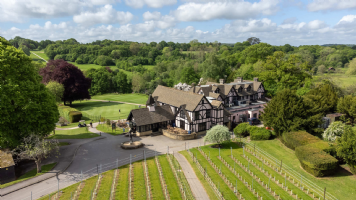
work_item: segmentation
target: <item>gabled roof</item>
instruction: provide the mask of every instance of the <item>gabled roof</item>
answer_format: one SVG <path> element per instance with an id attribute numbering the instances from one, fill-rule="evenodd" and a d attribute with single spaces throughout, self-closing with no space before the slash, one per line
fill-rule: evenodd
<path id="1" fill-rule="evenodd" d="M 191 120 L 189 114 L 186 110 L 186 108 L 185 110 L 186 105 L 181 105 L 178 110 L 176 114 L 177 116 L 179 114 L 181 110 L 182 110 L 187 118 L 188 122 L 191 123 L 193 122 Z"/>
<path id="2" fill-rule="evenodd" d="M 155 102 L 151 94 L 150 94 L 147 101 L 146 100 L 146 105 L 151 105 L 155 103 Z"/>
<path id="3" fill-rule="evenodd" d="M 4 151 L 0 150 L 0 168 L 4 168 L 9 167 L 15 165 L 13 158 L 11 153 L 8 153 Z"/>
<path id="4" fill-rule="evenodd" d="M 189 111 L 194 111 L 194 110 L 200 102 L 204 96 L 202 95 L 175 89 L 173 88 L 169 88 L 164 86 L 158 85 L 154 92 L 153 92 L 152 96 L 156 96 L 158 97 L 157 101 L 162 102 L 179 108 L 181 105 L 186 104 L 186 108 L 185 109 Z"/>
<path id="5" fill-rule="evenodd" d="M 208 96 L 211 97 L 215 98 L 216 99 L 220 96 L 222 96 L 218 93 L 209 92 Z"/>
<path id="6" fill-rule="evenodd" d="M 138 127 L 139 126 L 151 124 L 172 120 L 176 119 L 169 105 L 164 105 L 162 106 L 157 106 L 155 107 L 155 111 L 151 111 L 150 112 L 148 108 L 132 109 L 130 113 L 127 119 L 127 120 L 131 120 L 133 118 Z"/>
<path id="7" fill-rule="evenodd" d="M 217 108 L 219 108 L 221 106 L 222 102 L 221 101 L 213 100 L 211 103 L 211 105 Z"/>
<path id="8" fill-rule="evenodd" d="M 261 82 L 254 82 L 253 86 L 253 90 L 256 91 L 257 91 L 261 84 Z"/>

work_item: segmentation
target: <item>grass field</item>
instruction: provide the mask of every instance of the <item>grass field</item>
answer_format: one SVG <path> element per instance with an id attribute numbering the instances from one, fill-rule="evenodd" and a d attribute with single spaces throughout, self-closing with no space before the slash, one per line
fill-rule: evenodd
<path id="1" fill-rule="evenodd" d="M 98 116 L 99 116 L 112 120 L 126 119 L 131 110 L 134 109 L 138 108 L 138 106 L 129 104 L 116 103 L 112 102 L 89 101 L 75 101 L 77 102 L 73 102 L 72 107 L 84 112 L 89 115 Z M 118 111 L 120 110 L 121 112 Z"/>
<path id="2" fill-rule="evenodd" d="M 30 51 L 31 53 L 30 57 L 34 59 L 39 59 L 36 55 L 32 54 L 32 52 L 36 54 L 42 58 L 48 61 L 49 59 L 46 54 L 45 54 L 43 50 L 39 50 L 41 51 Z"/>
<path id="3" fill-rule="evenodd" d="M 140 104 L 145 105 L 148 98 L 148 95 L 137 93 L 131 93 L 129 94 L 108 94 L 92 96 L 91 98 L 97 100 L 101 100 L 116 101 L 132 103 Z"/>
<path id="4" fill-rule="evenodd" d="M 146 160 L 150 179 L 151 186 L 152 198 L 155 200 L 159 200 L 164 199 L 164 194 L 163 192 L 161 183 L 159 178 L 159 174 L 156 163 L 154 159 L 155 158 L 151 158 Z"/>
<path id="5" fill-rule="evenodd" d="M 115 195 L 115 199 L 128 199 L 128 193 L 129 181 L 128 177 L 129 167 L 128 165 L 124 165 L 126 166 L 119 167 L 119 176 L 116 188 Z"/>
<path id="6" fill-rule="evenodd" d="M 328 192 L 340 200 L 354 199 L 354 197 L 356 194 L 355 186 L 356 184 L 356 176 L 347 171 L 342 168 L 335 174 L 331 176 L 325 177 L 317 178 L 304 171 L 300 166 L 299 161 L 295 155 L 294 151 L 286 147 L 277 139 L 273 140 L 261 141 L 254 141 L 256 145 L 276 158 L 283 159 L 283 163 L 284 163 L 302 175 L 315 183 L 322 188 L 326 187 L 327 192 Z"/>
<path id="7" fill-rule="evenodd" d="M 95 176 L 90 178 L 86 180 L 85 179 L 85 184 L 83 189 L 82 190 L 79 197 L 79 200 L 86 200 L 90 199 L 91 196 L 92 198 L 92 193 L 95 186 L 97 182 L 98 178 L 98 176 Z"/>
<path id="8" fill-rule="evenodd" d="M 100 186 L 97 193 L 99 193 L 98 194 L 96 198 L 99 199 L 110 199 L 110 194 L 113 181 L 113 177 L 115 172 L 114 170 L 109 170 L 109 171 L 102 174 L 103 176 Z"/>
<path id="9" fill-rule="evenodd" d="M 98 134 L 89 132 L 86 131 L 85 127 L 82 127 L 82 128 L 66 130 L 56 130 L 54 135 L 50 135 L 47 139 L 83 139 L 96 137 L 100 136 Z"/>
<path id="10" fill-rule="evenodd" d="M 356 75 L 345 75 L 347 68 L 340 68 L 342 72 L 343 73 L 327 73 L 320 75 L 316 75 L 312 77 L 317 80 L 321 78 L 329 78 L 339 85 L 340 87 L 344 88 L 349 86 L 352 85 L 356 84 Z"/>
<path id="11" fill-rule="evenodd" d="M 167 157 L 164 154 L 163 156 L 159 156 L 159 160 L 162 170 L 165 182 L 167 186 L 168 191 L 171 199 L 182 199 L 178 184 L 175 178 L 172 170 L 169 164 Z"/>
<path id="12" fill-rule="evenodd" d="M 28 172 L 21 176 L 16 180 L 5 184 L 0 185 L 0 188 L 4 188 L 9 186 L 26 180 L 43 174 L 53 169 L 53 167 L 57 164 L 55 163 L 51 163 L 53 164 L 44 165 L 41 167 L 42 171 L 41 173 L 37 173 L 37 169 L 34 169 Z"/>
<path id="13" fill-rule="evenodd" d="M 144 177 L 145 179 L 143 168 L 142 161 L 138 161 L 140 162 L 135 162 L 133 165 L 134 181 L 133 179 L 134 188 L 133 193 L 134 199 L 147 199 L 146 187 Z"/>
<path id="14" fill-rule="evenodd" d="M 96 129 L 102 132 L 103 132 L 113 135 L 121 135 L 123 133 L 123 129 L 121 128 L 116 128 L 116 130 L 112 131 L 112 128 L 106 125 L 101 124 L 97 126 Z"/>

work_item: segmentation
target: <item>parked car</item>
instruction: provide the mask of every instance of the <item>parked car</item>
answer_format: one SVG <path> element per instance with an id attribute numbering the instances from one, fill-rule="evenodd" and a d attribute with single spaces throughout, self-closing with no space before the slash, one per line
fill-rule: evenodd
<path id="1" fill-rule="evenodd" d="M 261 121 L 259 119 L 255 118 L 252 118 L 248 119 L 250 125 L 257 125 L 261 123 Z"/>

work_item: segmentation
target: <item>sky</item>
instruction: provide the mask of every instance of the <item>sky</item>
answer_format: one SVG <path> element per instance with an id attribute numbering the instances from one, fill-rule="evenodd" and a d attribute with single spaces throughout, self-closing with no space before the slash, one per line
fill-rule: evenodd
<path id="1" fill-rule="evenodd" d="M 200 42 L 211 42 L 218 41 L 222 43 L 233 43 L 246 41 L 248 37 L 259 37 L 261 41 L 274 45 L 290 44 L 295 46 L 304 45 L 341 44 L 356 44 L 356 0 L 0 0 L 0 36 L 10 39 L 18 36 L 39 41 L 47 39 L 56 41 L 74 38 L 79 42 L 84 43 L 105 39 L 144 42 L 160 41 L 187 42 L 196 39 Z"/>

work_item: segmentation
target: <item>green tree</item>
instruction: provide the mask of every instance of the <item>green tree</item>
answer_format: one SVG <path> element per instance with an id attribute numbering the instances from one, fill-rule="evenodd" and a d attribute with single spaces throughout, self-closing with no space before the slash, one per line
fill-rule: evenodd
<path id="1" fill-rule="evenodd" d="M 278 89 L 277 91 L 282 89 L 287 88 L 295 90 L 303 86 L 306 79 L 311 78 L 310 71 L 312 66 L 308 62 L 300 63 L 300 59 L 297 55 L 292 55 L 286 60 L 284 59 L 285 55 L 282 51 L 274 52 L 273 56 L 268 56 L 267 60 L 263 63 L 261 68 L 259 72 L 255 72 L 254 75 L 258 77 L 263 81 L 270 83 L 266 88 L 267 91 L 270 87 L 277 87 Z M 275 84 L 277 86 L 272 86 Z"/>
<path id="2" fill-rule="evenodd" d="M 345 127 L 346 125 L 340 121 L 336 121 L 332 123 L 331 123 L 327 129 L 326 129 L 322 135 L 323 139 L 327 141 L 334 142 L 343 135 L 344 131 L 345 131 Z"/>
<path id="3" fill-rule="evenodd" d="M 183 69 L 181 73 L 181 77 L 180 81 L 184 83 L 190 84 L 194 82 L 196 83 L 199 82 L 199 78 L 198 74 L 194 71 L 193 67 L 187 67 L 183 68 Z"/>
<path id="4" fill-rule="evenodd" d="M 326 67 L 323 65 L 322 65 L 318 66 L 318 68 L 317 73 L 320 74 L 324 74 L 326 71 Z"/>
<path id="5" fill-rule="evenodd" d="M 251 37 L 246 40 L 252 45 L 261 43 L 260 42 L 260 39 L 255 37 Z"/>
<path id="6" fill-rule="evenodd" d="M 300 130 L 305 130 L 311 132 L 321 123 L 322 114 L 316 114 L 309 111 L 309 107 L 305 105 L 303 98 L 297 95 L 295 90 L 285 89 L 278 92 L 276 96 L 270 101 L 264 109 L 264 111 L 261 116 L 265 126 L 272 127 L 275 131 L 278 136 L 280 136 L 285 132 Z"/>
<path id="7" fill-rule="evenodd" d="M 226 141 L 230 140 L 231 136 L 231 135 L 228 128 L 226 126 L 220 125 L 215 125 L 215 126 L 211 128 L 211 129 L 207 131 L 205 138 L 204 136 L 204 141 L 207 141 L 212 143 L 216 143 L 220 144 Z"/>
<path id="8" fill-rule="evenodd" d="M 267 56 L 269 56 L 273 54 L 273 51 L 272 46 L 266 43 L 260 43 L 258 44 L 257 44 L 249 46 L 239 54 L 239 62 L 242 63 L 248 64 L 251 63 L 255 63 L 259 60 L 266 60 Z"/>
<path id="9" fill-rule="evenodd" d="M 337 111 L 345 115 L 341 116 L 344 120 L 349 122 L 353 124 L 355 120 L 356 116 L 356 97 L 354 97 L 351 95 L 346 95 L 348 96 L 341 97 L 338 102 L 337 107 Z"/>
<path id="10" fill-rule="evenodd" d="M 356 75 L 356 58 L 353 58 L 350 62 L 348 66 L 348 70 L 346 72 L 347 75 Z"/>
<path id="11" fill-rule="evenodd" d="M 311 89 L 308 93 L 306 93 L 303 97 L 307 105 L 316 113 L 321 113 L 325 114 L 329 113 L 333 113 L 337 108 L 338 99 L 337 88 L 334 88 L 332 84 L 329 82 L 325 82 L 315 88 Z"/>
<path id="12" fill-rule="evenodd" d="M 30 54 L 30 49 L 26 46 L 22 45 L 24 46 L 20 46 L 20 49 L 23 50 L 24 53 L 28 56 L 30 56 L 31 52 Z"/>
<path id="13" fill-rule="evenodd" d="M 21 139 L 28 136 L 33 133 L 43 136 L 47 135 L 54 130 L 56 121 L 58 121 L 59 115 L 55 100 L 55 99 L 47 89 L 44 84 L 40 83 L 42 79 L 38 72 L 36 67 L 31 63 L 32 59 L 23 53 L 23 51 L 17 49 L 4 39 L 0 37 L 0 108 L 2 114 L 0 116 L 0 146 L 3 148 L 13 148 L 20 144 Z"/>
<path id="14" fill-rule="evenodd" d="M 252 127 L 248 124 L 250 123 L 245 122 L 247 123 L 241 123 L 235 127 L 233 131 L 235 135 L 236 136 L 241 137 L 239 138 L 249 135 L 249 128 Z"/>
<path id="15" fill-rule="evenodd" d="M 41 173 L 41 163 L 44 159 L 48 158 L 53 155 L 57 154 L 58 156 L 59 152 L 59 144 L 58 140 L 46 140 L 42 137 L 41 136 L 32 134 L 25 138 L 23 140 L 22 144 L 20 145 L 15 149 L 14 148 L 13 154 L 17 156 L 18 159 L 23 160 L 31 160 L 35 161 L 37 168 L 37 173 Z"/>
<path id="16" fill-rule="evenodd" d="M 337 148 L 336 146 L 337 151 L 337 155 L 345 160 L 346 162 L 350 167 L 351 172 L 354 174 L 356 174 L 356 133 L 353 131 L 351 126 L 345 126 L 344 132 L 342 136 L 337 141 Z"/>
<path id="17" fill-rule="evenodd" d="M 64 91 L 65 90 L 63 84 L 57 83 L 59 82 L 51 81 L 48 83 L 47 83 L 46 87 L 51 93 L 55 98 L 57 102 L 60 102 L 62 99 Z"/>

